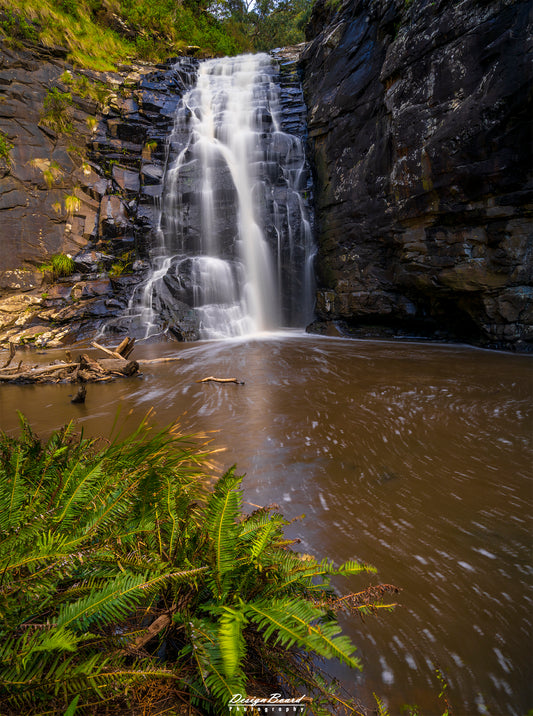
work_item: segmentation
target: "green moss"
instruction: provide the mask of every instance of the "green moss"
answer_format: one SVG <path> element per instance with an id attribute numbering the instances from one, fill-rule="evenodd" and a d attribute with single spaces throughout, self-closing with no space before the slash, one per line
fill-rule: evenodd
<path id="1" fill-rule="evenodd" d="M 112 264 L 111 268 L 107 274 L 111 277 L 115 277 L 120 276 L 124 274 L 128 274 L 132 273 L 133 261 L 135 257 L 135 251 L 129 251 L 124 253 L 120 256 L 118 261 Z"/>
<path id="2" fill-rule="evenodd" d="M 10 160 L 10 152 L 13 148 L 14 145 L 10 142 L 6 134 L 0 131 L 0 160 L 9 164 Z"/>
<path id="3" fill-rule="evenodd" d="M 66 70 L 60 77 L 61 82 L 69 87 L 70 92 L 75 95 L 92 100 L 98 104 L 105 105 L 112 94 L 106 84 L 97 80 L 92 80 L 83 74 L 73 72 Z"/>
<path id="4" fill-rule="evenodd" d="M 73 215 L 79 211 L 81 204 L 80 199 L 75 195 L 66 195 L 64 201 L 65 209 L 69 215 Z"/>

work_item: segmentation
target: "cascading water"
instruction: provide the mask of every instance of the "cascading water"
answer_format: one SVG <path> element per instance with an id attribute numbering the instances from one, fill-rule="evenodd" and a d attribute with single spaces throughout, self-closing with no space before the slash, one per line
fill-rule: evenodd
<path id="1" fill-rule="evenodd" d="M 313 318 L 313 245 L 309 196 L 310 173 L 306 162 L 302 137 L 285 131 L 281 86 L 275 81 L 277 66 L 267 54 L 204 61 L 200 64 L 196 86 L 183 96 L 169 141 L 169 152 L 158 234 L 159 246 L 152 257 L 152 272 L 142 291 L 140 314 L 149 335 L 160 331 L 164 323 L 178 338 L 215 338 L 236 336 L 288 326 L 302 327 Z M 292 95 L 302 91 L 291 86 Z"/>

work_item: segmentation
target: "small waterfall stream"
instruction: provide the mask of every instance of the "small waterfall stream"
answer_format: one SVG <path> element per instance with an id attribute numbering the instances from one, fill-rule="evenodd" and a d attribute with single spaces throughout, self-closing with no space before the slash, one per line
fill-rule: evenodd
<path id="1" fill-rule="evenodd" d="M 279 83 L 279 68 L 269 55 L 261 54 L 211 60 L 200 63 L 196 85 L 183 96 L 169 141 L 167 165 L 156 248 L 151 257 L 152 271 L 132 310 L 146 326 L 146 336 L 168 329 L 179 339 L 231 337 L 286 327 L 304 327 L 313 317 L 313 264 L 314 250 L 310 201 L 311 177 L 305 157 L 303 137 L 294 131 L 294 117 L 284 117 L 282 92 L 290 98 L 302 93 L 292 82 Z"/>

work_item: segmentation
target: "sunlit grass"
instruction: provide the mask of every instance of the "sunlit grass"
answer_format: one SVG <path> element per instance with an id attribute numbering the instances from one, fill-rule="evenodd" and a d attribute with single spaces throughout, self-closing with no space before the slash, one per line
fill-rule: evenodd
<path id="1" fill-rule="evenodd" d="M 135 55 L 135 46 L 109 28 L 102 27 L 93 21 L 87 8 L 83 3 L 78 4 L 76 17 L 63 12 L 47 0 L 37 3 L 33 0 L 0 0 L 0 8 L 16 13 L 38 26 L 39 40 L 46 46 L 60 45 L 67 48 L 69 52 L 67 59 L 74 65 L 100 71 L 114 71 L 117 62 L 124 62 Z"/>
<path id="2" fill-rule="evenodd" d="M 233 55 L 249 48 L 243 47 L 242 38 L 236 36 L 213 19 L 209 19 L 177 3 L 166 0 L 124 0 L 114 3 L 113 10 L 135 32 L 135 40 L 129 40 L 105 25 L 105 20 L 96 19 L 91 12 L 90 4 L 84 2 L 56 4 L 51 0 L 0 0 L 0 9 L 5 11 L 10 19 L 0 31 L 6 40 L 15 44 L 22 40 L 39 41 L 46 46 L 62 46 L 68 50 L 67 60 L 77 67 L 82 67 L 98 71 L 114 71 L 117 64 L 139 59 L 151 61 L 160 61 L 179 52 L 189 45 L 196 45 L 206 52 L 218 55 Z M 18 30 L 13 24 L 13 17 L 18 18 Z"/>

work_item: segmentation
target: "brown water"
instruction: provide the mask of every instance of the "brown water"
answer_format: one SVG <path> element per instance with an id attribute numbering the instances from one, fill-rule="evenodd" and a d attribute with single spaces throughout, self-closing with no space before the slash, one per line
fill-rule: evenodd
<path id="1" fill-rule="evenodd" d="M 376 618 L 346 619 L 343 624 L 356 643 L 365 668 L 361 676 L 338 671 L 347 687 L 366 700 L 373 691 L 385 699 L 394 715 L 404 703 L 418 704 L 426 716 L 439 715 L 437 665 L 447 678 L 454 714 L 523 714 L 532 706 L 531 545 L 532 390 L 533 360 L 529 357 L 450 346 L 353 341 L 288 334 L 247 341 L 152 345 L 136 349 L 136 357 L 180 353 L 181 361 L 147 368 L 143 378 L 89 386 L 86 405 L 70 405 L 71 385 L 5 387 L 0 388 L 0 428 L 15 432 L 19 408 L 43 434 L 73 418 L 89 434 L 109 434 L 118 405 L 127 431 L 153 406 L 161 424 L 180 418 L 185 431 L 216 430 L 214 445 L 228 448 L 221 459 L 222 467 L 236 463 L 245 477 L 246 500 L 259 505 L 277 501 L 288 518 L 305 513 L 307 518 L 290 528 L 302 538 L 302 549 L 340 561 L 354 558 L 373 563 L 380 571 L 374 580 L 401 586 L 400 606 L 394 613 Z M 240 378 L 246 385 L 196 384 L 195 380 L 209 375 Z M 338 583 L 341 589 L 359 590 L 368 583 L 368 576 Z"/>

